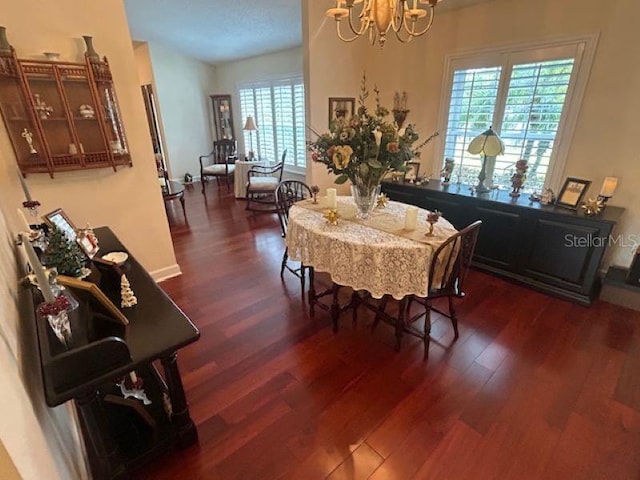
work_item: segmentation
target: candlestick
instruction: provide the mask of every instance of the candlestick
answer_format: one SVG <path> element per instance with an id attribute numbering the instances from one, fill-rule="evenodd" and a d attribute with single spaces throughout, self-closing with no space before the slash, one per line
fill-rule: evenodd
<path id="1" fill-rule="evenodd" d="M 131 371 L 129 375 L 133 385 L 133 389 L 134 388 L 138 381 L 138 378 L 135 372 L 136 371 Z"/>
<path id="2" fill-rule="evenodd" d="M 327 200 L 328 206 L 328 208 L 333 209 L 337 209 L 337 190 L 334 188 L 328 188 L 326 191 Z"/>
<path id="3" fill-rule="evenodd" d="M 25 235 L 21 235 L 22 245 L 24 246 L 26 254 L 32 269 L 33 270 L 38 282 L 38 286 L 41 291 L 46 303 L 52 303 L 55 301 L 55 297 L 52 291 L 46 274 L 44 269 L 37 256 L 33 247 L 28 239 Z"/>
<path id="4" fill-rule="evenodd" d="M 30 232 L 31 228 L 29 223 L 23 213 L 21 209 L 17 209 L 18 215 L 21 220 L 22 225 L 23 223 L 24 232 Z"/>
<path id="5" fill-rule="evenodd" d="M 417 228 L 418 216 L 418 208 L 413 206 L 409 206 L 406 210 L 405 215 L 405 230 L 414 230 Z"/>
<path id="6" fill-rule="evenodd" d="M 19 178 L 23 191 L 25 195 L 26 201 L 31 202 L 32 200 L 31 196 L 25 181 L 22 174 L 18 168 L 18 174 Z"/>
<path id="7" fill-rule="evenodd" d="M 610 198 L 612 197 L 617 187 L 618 179 L 617 177 L 606 177 L 603 182 L 600 193 L 600 197 Z"/>

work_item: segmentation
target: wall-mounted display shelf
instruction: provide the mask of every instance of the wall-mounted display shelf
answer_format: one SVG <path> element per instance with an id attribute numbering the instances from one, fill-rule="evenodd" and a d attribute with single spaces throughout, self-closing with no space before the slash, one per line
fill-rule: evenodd
<path id="1" fill-rule="evenodd" d="M 0 45 L 0 110 L 22 174 L 37 173 L 47 173 L 53 178 L 55 172 L 96 168 L 115 168 L 132 163 L 122 122 L 110 69 L 106 58 L 100 59 L 91 48 L 85 55 L 85 63 L 59 61 L 18 59 L 13 47 Z"/>

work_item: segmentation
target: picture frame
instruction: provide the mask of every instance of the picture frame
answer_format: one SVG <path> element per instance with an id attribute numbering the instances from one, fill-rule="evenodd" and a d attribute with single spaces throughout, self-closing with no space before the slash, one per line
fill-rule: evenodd
<path id="1" fill-rule="evenodd" d="M 576 210 L 581 203 L 589 188 L 592 182 L 590 180 L 586 180 L 573 177 L 567 177 L 558 195 L 555 205 L 573 210 Z"/>
<path id="2" fill-rule="evenodd" d="M 404 181 L 413 180 L 415 181 L 418 178 L 420 169 L 420 163 L 418 162 L 407 162 L 406 167 L 407 165 L 407 169 L 404 174 Z"/>
<path id="3" fill-rule="evenodd" d="M 72 241 L 77 241 L 77 229 L 73 223 L 62 209 L 59 208 L 48 213 L 43 217 L 45 222 L 48 226 L 52 228 L 56 227 L 66 234 L 67 238 Z"/>
<path id="4" fill-rule="evenodd" d="M 355 115 L 355 98 L 349 97 L 329 97 L 329 128 L 333 122 L 343 119 L 348 120 Z"/>
<path id="5" fill-rule="evenodd" d="M 59 284 L 72 289 L 78 296 L 87 298 L 90 300 L 96 300 L 99 305 L 107 312 L 109 318 L 111 318 L 118 323 L 125 326 L 129 324 L 128 320 L 125 316 L 111 301 L 96 284 L 88 281 L 81 280 L 63 275 L 58 275 L 57 280 Z"/>
<path id="6" fill-rule="evenodd" d="M 63 231 L 69 240 L 76 242 L 87 257 L 92 260 L 99 250 L 98 244 L 94 244 L 88 236 L 84 234 L 84 230 L 78 230 L 73 223 L 62 209 L 60 208 L 48 213 L 44 217 L 45 223 L 51 228 L 56 227 Z"/>

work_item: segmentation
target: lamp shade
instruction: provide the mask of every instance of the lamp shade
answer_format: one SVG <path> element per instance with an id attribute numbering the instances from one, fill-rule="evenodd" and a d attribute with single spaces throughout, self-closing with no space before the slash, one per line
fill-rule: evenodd
<path id="1" fill-rule="evenodd" d="M 613 195 L 617 187 L 618 179 L 617 177 L 606 177 L 601 188 L 600 195 L 602 197 L 611 198 Z"/>
<path id="2" fill-rule="evenodd" d="M 243 130 L 252 131 L 257 131 L 258 129 L 256 125 L 252 116 L 247 116 Z"/>
<path id="3" fill-rule="evenodd" d="M 483 154 L 486 156 L 494 156 L 503 154 L 505 149 L 504 144 L 498 135 L 494 132 L 492 128 L 490 128 L 473 139 L 469 145 L 468 152 L 472 154 Z"/>

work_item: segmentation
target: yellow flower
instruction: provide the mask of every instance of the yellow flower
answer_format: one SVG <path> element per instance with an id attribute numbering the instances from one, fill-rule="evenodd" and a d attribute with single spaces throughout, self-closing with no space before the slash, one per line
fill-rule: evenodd
<path id="1" fill-rule="evenodd" d="M 345 169 L 348 165 L 350 161 L 353 151 L 350 146 L 346 145 L 347 146 L 336 146 L 333 155 L 332 160 L 337 170 L 341 170 Z"/>

